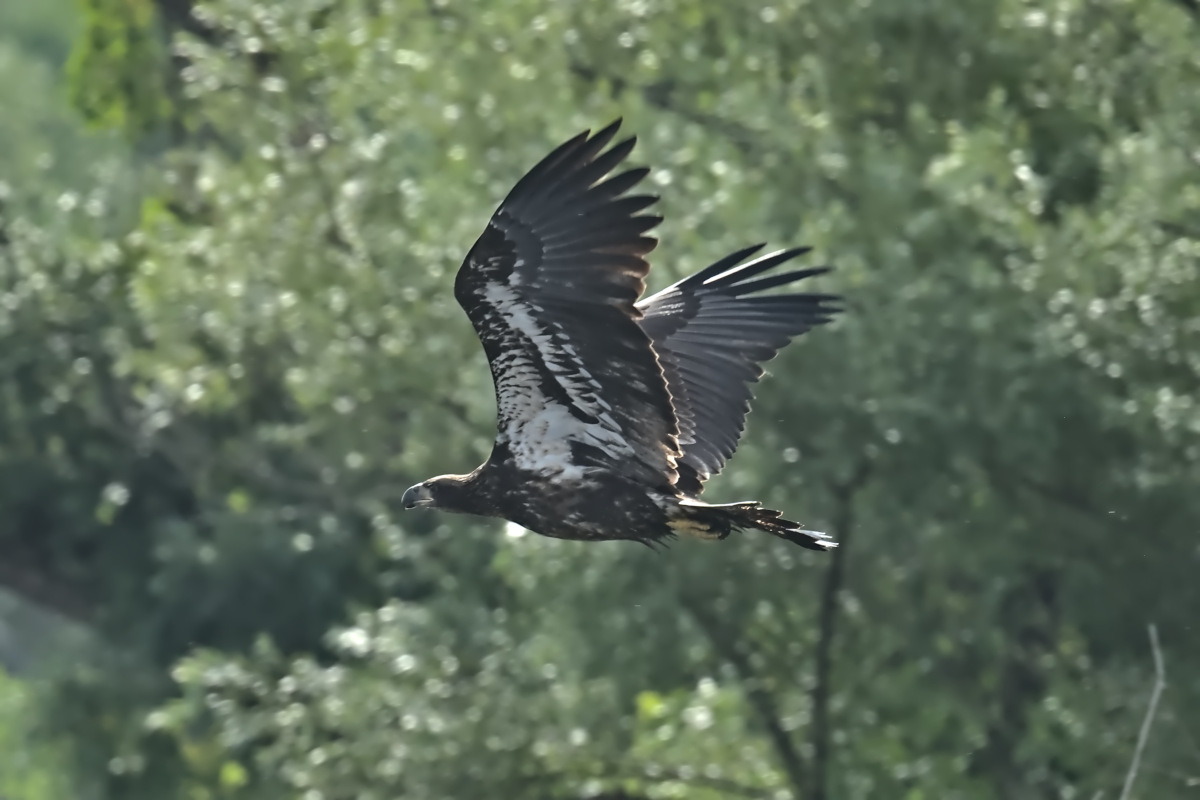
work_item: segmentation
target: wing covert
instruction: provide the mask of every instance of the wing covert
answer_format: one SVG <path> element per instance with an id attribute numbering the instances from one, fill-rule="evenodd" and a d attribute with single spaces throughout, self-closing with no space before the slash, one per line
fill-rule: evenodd
<path id="1" fill-rule="evenodd" d="M 455 279 L 455 297 L 468 315 L 484 347 L 494 379 L 498 413 L 497 449 L 521 468 L 548 475 L 582 476 L 590 468 L 612 469 L 650 484 L 670 484 L 676 479 L 677 423 L 662 371 L 636 307 L 649 266 L 644 258 L 658 242 L 646 233 L 662 218 L 640 213 L 658 199 L 652 196 L 626 194 L 649 172 L 634 168 L 606 178 L 632 151 L 634 137 L 604 149 L 616 134 L 620 120 L 592 136 L 584 132 L 559 147 L 516 183 L 470 251 Z"/>

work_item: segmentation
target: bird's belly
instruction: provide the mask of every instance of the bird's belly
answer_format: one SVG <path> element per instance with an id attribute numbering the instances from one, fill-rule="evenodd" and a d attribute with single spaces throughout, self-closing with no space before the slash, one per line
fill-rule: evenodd
<path id="1" fill-rule="evenodd" d="M 512 510 L 510 520 L 532 531 L 548 537 L 573 540 L 654 540 L 670 533 L 667 517 L 662 508 L 643 487 L 614 485 L 609 481 L 585 481 L 566 484 L 549 481 L 542 486 L 532 485 L 527 487 L 522 499 Z"/>

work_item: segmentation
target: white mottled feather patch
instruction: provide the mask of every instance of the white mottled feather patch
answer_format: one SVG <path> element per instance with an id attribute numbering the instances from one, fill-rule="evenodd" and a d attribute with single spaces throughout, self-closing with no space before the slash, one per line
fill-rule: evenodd
<path id="1" fill-rule="evenodd" d="M 509 448 L 516 466 L 532 472 L 574 480 L 582 479 L 588 470 L 572 461 L 571 444 L 577 442 L 597 448 L 615 460 L 635 454 L 610 412 L 611 406 L 600 398 L 601 387 L 579 360 L 576 349 L 538 323 L 529 304 L 510 287 L 490 282 L 484 290 L 484 299 L 492 311 L 534 345 L 536 356 L 523 347 L 510 347 L 492 367 L 497 385 L 500 425 L 499 437 Z M 542 390 L 543 366 L 579 411 L 599 421 L 591 424 L 579 419 L 558 400 L 548 398 Z"/>

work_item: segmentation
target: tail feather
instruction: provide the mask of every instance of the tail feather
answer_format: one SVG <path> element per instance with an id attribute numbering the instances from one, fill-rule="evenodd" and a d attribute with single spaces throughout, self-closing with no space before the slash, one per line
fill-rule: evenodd
<path id="1" fill-rule="evenodd" d="M 758 502 L 740 502 L 724 504 L 709 504 L 692 500 L 680 500 L 680 506 L 687 511 L 686 519 L 689 524 L 680 525 L 681 529 L 692 532 L 691 527 L 697 527 L 696 533 L 707 538 L 726 538 L 733 530 L 754 529 L 768 533 L 807 549 L 826 551 L 838 546 L 826 533 L 802 528 L 802 524 L 782 518 L 782 512 L 765 508 Z"/>

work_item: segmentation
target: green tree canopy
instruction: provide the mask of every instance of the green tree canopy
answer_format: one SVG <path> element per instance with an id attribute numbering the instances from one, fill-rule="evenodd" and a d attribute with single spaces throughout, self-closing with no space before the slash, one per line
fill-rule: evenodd
<path id="1" fill-rule="evenodd" d="M 155 146 L 136 224 L 91 223 L 70 203 L 48 222 L 10 214 L 0 231 L 0 555 L 15 576 L 104 630 L 107 650 L 60 685 L 54 719 L 76 732 L 81 772 L 104 777 L 107 796 L 371 798 L 1085 797 L 1117 795 L 1152 679 L 1144 626 L 1158 623 L 1172 680 L 1138 787 L 1149 797 L 1185 797 L 1200 767 L 1196 638 L 1200 348 L 1197 19 L 1187 3 L 987 0 L 558 3 L 215 1 L 194 7 L 93 1 L 73 80 L 89 114 Z M 398 513 L 398 493 L 420 476 L 473 467 L 491 447 L 493 403 L 484 357 L 450 291 L 455 268 L 510 183 L 560 139 L 624 115 L 666 214 L 651 280 L 657 287 L 755 240 L 815 246 L 850 312 L 771 363 L 738 457 L 710 490 L 715 499 L 760 498 L 834 534 L 843 544 L 830 558 L 750 535 L 710 546 L 684 542 L 662 557 L 641 548 L 550 541 L 482 520 Z M 171 29 L 171 47 L 99 47 L 96 30 L 153 31 Z"/>

